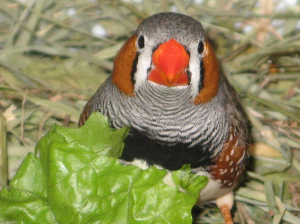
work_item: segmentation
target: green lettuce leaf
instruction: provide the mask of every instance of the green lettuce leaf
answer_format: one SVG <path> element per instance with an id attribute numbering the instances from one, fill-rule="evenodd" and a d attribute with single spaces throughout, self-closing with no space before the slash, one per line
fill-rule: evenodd
<path id="1" fill-rule="evenodd" d="M 191 209 L 197 199 L 199 192 L 207 183 L 207 178 L 192 174 L 188 166 L 172 173 L 172 177 L 176 187 L 168 186 L 162 181 L 167 174 L 166 170 L 153 167 L 143 170 L 133 165 L 122 165 L 118 158 L 121 154 L 124 146 L 123 141 L 129 131 L 128 127 L 116 130 L 110 128 L 107 119 L 99 113 L 93 113 L 83 127 L 75 129 L 63 127 L 56 125 L 37 143 L 35 154 L 29 153 L 21 165 L 15 176 L 8 186 L 3 188 L 0 193 L 0 223 L 6 222 L 19 223 L 61 223 L 65 224 L 72 223 L 120 223 L 124 224 L 145 223 L 192 223 Z"/>

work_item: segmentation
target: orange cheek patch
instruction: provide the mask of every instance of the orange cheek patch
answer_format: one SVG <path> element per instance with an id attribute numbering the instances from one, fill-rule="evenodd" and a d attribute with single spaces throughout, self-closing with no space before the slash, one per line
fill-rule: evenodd
<path id="1" fill-rule="evenodd" d="M 207 39 L 206 40 L 204 46 L 205 54 L 203 60 L 204 75 L 203 82 L 203 88 L 198 91 L 200 91 L 198 95 L 194 100 L 194 104 L 201 104 L 209 102 L 217 95 L 219 86 L 219 67 L 217 59 L 211 45 Z"/>
<path id="2" fill-rule="evenodd" d="M 135 34 L 134 34 L 127 40 L 121 49 L 118 53 L 115 58 L 114 63 L 112 74 L 112 83 L 113 83 L 118 87 L 120 91 L 127 95 L 131 96 L 134 95 L 134 88 L 131 75 L 133 67 L 133 64 L 137 54 L 137 49 L 135 45 L 137 39 L 137 35 Z"/>

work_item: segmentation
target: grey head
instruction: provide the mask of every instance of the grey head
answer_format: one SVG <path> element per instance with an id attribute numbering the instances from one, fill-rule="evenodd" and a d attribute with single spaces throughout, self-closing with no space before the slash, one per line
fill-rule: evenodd
<path id="1" fill-rule="evenodd" d="M 189 16 L 176 13 L 168 12 L 166 13 L 161 13 L 155 14 L 142 21 L 136 31 L 138 38 L 136 45 L 139 54 L 136 72 L 134 75 L 135 85 L 134 89 L 136 91 L 147 82 L 147 74 L 153 65 L 152 64 L 152 54 L 159 46 L 159 45 L 172 39 L 174 39 L 179 43 L 185 47 L 190 56 L 188 70 L 190 74 L 190 94 L 193 98 L 199 93 L 200 73 L 201 68 L 200 67 L 201 61 L 204 56 L 204 51 L 199 54 L 197 50 L 200 42 L 205 43 L 205 32 L 200 22 Z M 139 46 L 139 41 L 140 39 L 143 45 Z M 167 88 L 165 87 L 157 87 L 160 88 Z"/>
<path id="2" fill-rule="evenodd" d="M 181 14 L 169 12 L 161 13 L 155 14 L 149 17 L 142 22 L 137 29 L 136 33 L 138 36 L 142 34 L 143 35 L 150 39 L 153 45 L 157 45 L 168 40 L 172 38 L 174 39 L 186 47 L 192 43 L 198 43 L 200 40 L 205 41 L 205 35 L 204 30 L 200 22 L 189 16 Z"/>

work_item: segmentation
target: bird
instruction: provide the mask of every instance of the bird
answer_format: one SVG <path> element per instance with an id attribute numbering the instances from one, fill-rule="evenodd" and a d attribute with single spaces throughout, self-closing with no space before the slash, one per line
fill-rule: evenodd
<path id="1" fill-rule="evenodd" d="M 112 73 L 89 100 L 85 106 L 79 118 L 79 126 L 83 126 L 92 112 L 99 111 L 107 117 L 112 128 L 130 127 L 130 132 L 124 141 L 125 145 L 120 159 L 126 162 L 161 167 L 171 172 L 179 169 L 186 164 L 190 165 L 191 172 L 208 177 L 208 184 L 199 192 L 198 206 L 207 202 L 214 201 L 221 211 L 226 224 L 234 223 L 230 211 L 234 203 L 233 191 L 239 184 L 243 178 L 249 158 L 248 150 L 250 135 L 248 120 L 237 93 L 221 70 L 217 57 L 200 22 L 190 16 L 173 12 L 162 12 L 150 16 L 142 21 L 133 34 L 123 45 L 114 58 Z"/>

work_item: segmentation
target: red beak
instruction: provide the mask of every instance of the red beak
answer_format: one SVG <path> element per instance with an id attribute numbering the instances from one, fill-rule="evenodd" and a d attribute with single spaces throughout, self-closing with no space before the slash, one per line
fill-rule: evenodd
<path id="1" fill-rule="evenodd" d="M 186 51 L 185 48 L 174 39 L 170 39 L 170 40 L 160 45 L 157 50 L 156 49 L 152 56 L 152 61 L 154 68 L 150 72 L 148 76 L 148 80 L 159 84 L 164 85 L 169 87 L 176 86 L 188 85 L 189 83 L 188 77 L 186 71 L 189 61 L 189 56 Z"/>

